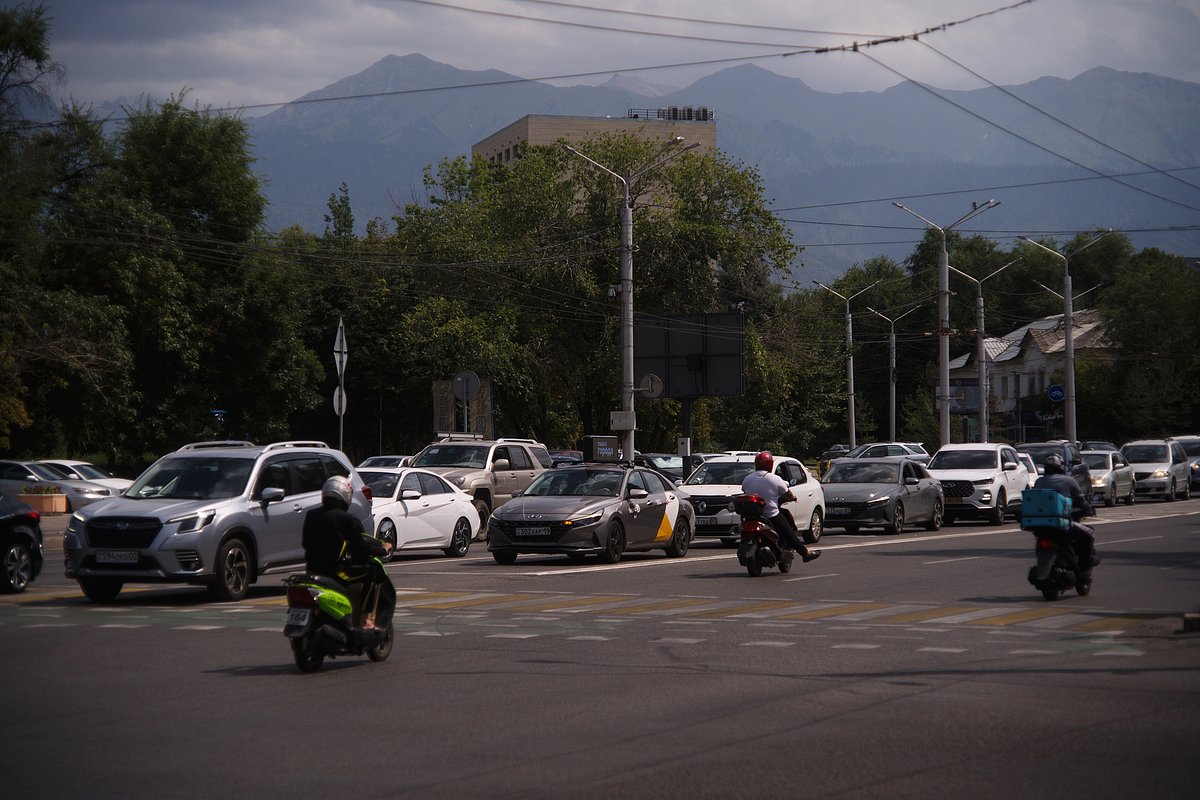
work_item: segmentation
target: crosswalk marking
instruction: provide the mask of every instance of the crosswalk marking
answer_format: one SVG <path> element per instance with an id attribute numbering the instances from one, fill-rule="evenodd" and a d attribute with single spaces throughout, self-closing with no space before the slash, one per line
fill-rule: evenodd
<path id="1" fill-rule="evenodd" d="M 1070 609 L 1052 608 L 1041 608 L 1029 609 L 1004 615 L 975 620 L 968 623 L 974 625 L 988 625 L 1001 626 L 1016 622 L 1023 622 L 1058 616 L 1071 613 Z"/>
<path id="2" fill-rule="evenodd" d="M 815 620 L 863 611 L 886 608 L 887 604 L 871 603 L 852 603 L 810 611 L 781 615 L 775 619 L 807 620 Z"/>

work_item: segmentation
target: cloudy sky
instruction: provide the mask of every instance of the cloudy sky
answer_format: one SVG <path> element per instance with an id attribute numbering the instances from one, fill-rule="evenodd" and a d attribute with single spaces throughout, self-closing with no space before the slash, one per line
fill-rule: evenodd
<path id="1" fill-rule="evenodd" d="M 907 77 L 947 89 L 983 86 L 964 66 L 995 83 L 1018 84 L 1045 75 L 1070 78 L 1097 65 L 1158 74 L 1200 83 L 1200 3 L 1192 0 L 749 0 L 736 4 L 721 0 L 486 0 L 42 0 L 51 19 L 51 57 L 65 65 L 69 76 L 61 92 L 84 104 L 165 96 L 189 86 L 189 98 L 205 106 L 236 107 L 286 102 L 362 70 L 388 54 L 418 53 L 462 69 L 495 69 L 523 77 L 545 79 L 571 75 L 555 83 L 599 83 L 618 72 L 681 88 L 702 74 L 746 60 L 824 91 L 881 90 Z M 811 50 L 918 32 L 954 22 L 960 23 L 913 40 L 868 48 L 874 60 L 851 52 L 815 53 Z"/>

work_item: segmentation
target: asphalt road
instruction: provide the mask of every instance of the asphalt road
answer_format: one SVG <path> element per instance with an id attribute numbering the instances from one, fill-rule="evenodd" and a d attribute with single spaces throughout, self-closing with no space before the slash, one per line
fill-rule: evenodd
<path id="1" fill-rule="evenodd" d="M 47 523 L 48 569 L 25 595 L 0 597 L 0 697 L 9 762 L 0 778 L 7 797 L 170 798 L 333 796 L 428 798 L 1045 797 L 1193 797 L 1200 774 L 1200 634 L 1181 632 L 1182 614 L 1200 610 L 1200 505 L 1199 501 L 1100 510 L 1100 565 L 1092 595 L 1046 603 L 1024 578 L 1032 559 L 1032 537 L 1012 526 L 959 526 L 895 537 L 826 533 L 819 561 L 751 580 L 728 548 L 698 545 L 683 560 L 635 553 L 613 566 L 521 557 L 513 567 L 497 566 L 478 543 L 464 559 L 408 554 L 388 566 L 399 593 L 396 648 L 387 663 L 338 658 L 313 676 L 297 673 L 281 631 L 284 605 L 278 578 L 262 582 L 243 603 L 214 604 L 197 588 L 132 586 L 111 605 L 89 604 L 62 575 L 54 519 Z"/>

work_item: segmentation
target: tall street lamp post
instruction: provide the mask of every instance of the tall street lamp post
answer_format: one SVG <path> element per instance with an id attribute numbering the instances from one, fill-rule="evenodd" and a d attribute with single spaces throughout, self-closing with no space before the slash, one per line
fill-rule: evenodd
<path id="1" fill-rule="evenodd" d="M 983 283 L 1021 260 L 1018 257 L 981 279 L 977 279 L 951 266 L 950 270 L 974 283 L 976 287 L 977 366 L 980 442 L 989 442 L 988 396 L 987 391 L 988 382 L 987 369 L 987 357 L 985 349 L 984 304 L 982 289 Z"/>
<path id="2" fill-rule="evenodd" d="M 940 246 L 938 268 L 938 351 L 939 385 L 937 401 L 940 424 L 940 444 L 944 445 L 950 442 L 950 429 L 949 332 L 949 266 L 946 245 L 946 236 L 949 231 L 984 212 L 1001 204 L 999 200 L 989 199 L 984 204 L 972 203 L 972 210 L 947 226 L 939 226 L 916 212 L 897 202 L 893 202 L 894 206 L 916 217 L 940 234 Z"/>
<path id="3" fill-rule="evenodd" d="M 847 355 L 847 395 L 848 417 L 848 435 L 850 448 L 854 449 L 856 445 L 853 351 L 852 316 L 850 309 L 850 301 L 881 282 L 877 281 L 848 297 L 815 280 L 815 284 L 844 300 L 846 308 L 845 315 Z"/>
<path id="4" fill-rule="evenodd" d="M 889 396 L 888 400 L 889 416 L 889 442 L 896 442 L 896 396 L 897 368 L 895 323 L 904 317 L 918 310 L 920 306 L 918 305 L 894 318 L 890 318 L 868 306 L 868 310 L 888 322 L 890 326 L 888 344 L 889 342 Z"/>
<path id="5" fill-rule="evenodd" d="M 623 430 L 622 442 L 623 458 L 629 461 L 633 461 L 635 420 L 634 405 L 633 284 L 633 222 L 630 184 L 640 177 L 682 154 L 699 146 L 699 143 L 692 143 L 681 149 L 660 156 L 650 164 L 631 174 L 622 175 L 592 159 L 575 148 L 563 143 L 563 148 L 620 181 L 623 189 L 623 201 L 620 218 L 621 234 L 619 287 L 621 295 L 621 310 L 620 317 L 622 358 L 621 413 L 614 430 Z M 675 137 L 668 142 L 668 148 L 683 142 L 683 137 Z"/>
<path id="6" fill-rule="evenodd" d="M 1072 282 L 1069 270 L 1069 258 L 1096 243 L 1109 234 L 1112 230 L 1106 230 L 1068 255 L 1041 244 L 1028 237 L 1019 237 L 1024 241 L 1053 255 L 1062 260 L 1063 264 L 1064 337 L 1065 379 L 1064 413 L 1065 419 L 1065 438 L 1071 442 L 1077 442 L 1075 379 L 1075 365 L 1073 327 Z"/>

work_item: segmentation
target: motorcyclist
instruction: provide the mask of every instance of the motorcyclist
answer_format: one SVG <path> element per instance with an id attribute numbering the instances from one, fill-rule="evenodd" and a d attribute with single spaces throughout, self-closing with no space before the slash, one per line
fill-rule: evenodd
<path id="1" fill-rule="evenodd" d="M 1081 518 L 1094 515 L 1093 509 L 1087 496 L 1079 488 L 1075 480 L 1066 473 L 1066 466 L 1062 457 L 1056 454 L 1050 454 L 1043 463 L 1044 474 L 1035 481 L 1034 488 L 1043 488 L 1052 489 L 1060 494 L 1072 498 L 1072 520 L 1068 533 L 1072 545 L 1086 571 L 1100 563 L 1100 559 L 1096 557 L 1093 528 L 1078 522 Z"/>
<path id="2" fill-rule="evenodd" d="M 786 482 L 773 472 L 774 460 L 771 452 L 763 450 L 757 454 L 754 462 L 755 470 L 743 480 L 741 487 L 742 493 L 759 495 L 764 498 L 763 519 L 775 529 L 786 548 L 784 557 L 790 561 L 793 557 L 793 551 L 799 552 L 805 563 L 820 557 L 821 551 L 809 549 L 798 534 L 789 517 L 780 511 L 780 503 L 797 500 Z"/>
<path id="3" fill-rule="evenodd" d="M 332 476 L 322 485 L 321 506 L 308 511 L 303 521 L 302 540 L 308 573 L 329 577 L 343 584 L 354 607 L 362 613 L 362 627 L 375 628 L 375 617 L 383 595 L 389 595 L 394 604 L 394 589 L 389 592 L 390 582 L 376 558 L 388 554 L 387 548 L 377 540 L 365 534 L 361 522 L 348 511 L 353 491 L 349 479 L 343 476 Z"/>

